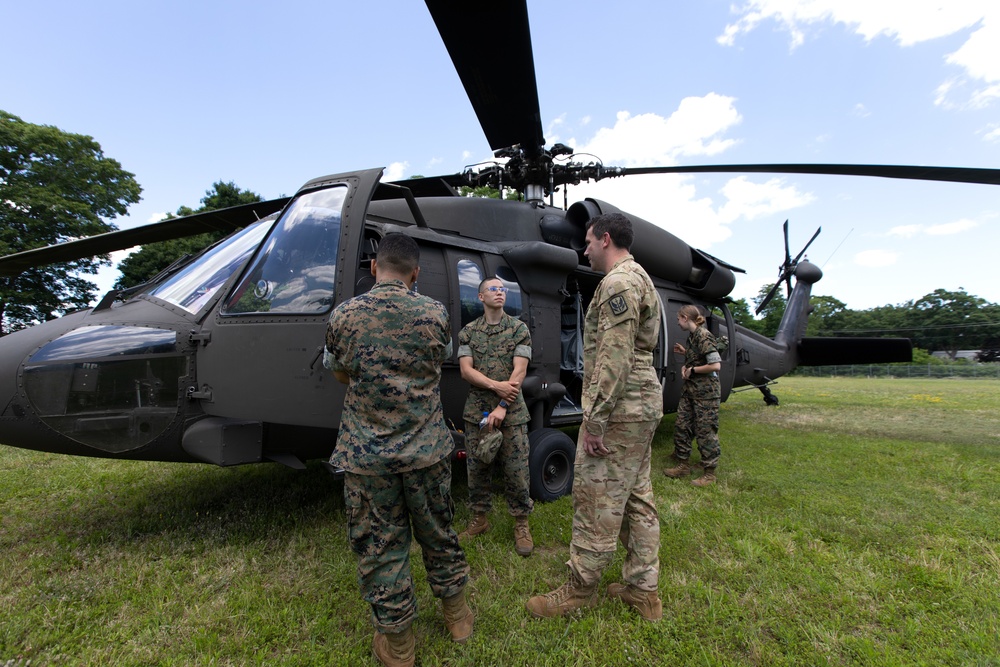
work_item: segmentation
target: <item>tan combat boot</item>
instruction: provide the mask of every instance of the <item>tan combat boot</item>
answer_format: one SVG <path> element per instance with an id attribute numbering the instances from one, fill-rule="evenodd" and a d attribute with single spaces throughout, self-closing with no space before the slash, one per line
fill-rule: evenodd
<path id="1" fill-rule="evenodd" d="M 442 598 L 443 612 L 445 624 L 455 642 L 462 644 L 473 634 L 474 615 L 466 600 L 464 587 L 461 592 L 449 598 Z"/>
<path id="2" fill-rule="evenodd" d="M 415 640 L 411 627 L 399 633 L 386 633 L 376 632 L 373 641 L 373 655 L 384 667 L 412 667 L 415 663 Z"/>
<path id="3" fill-rule="evenodd" d="M 638 611 L 641 616 L 648 621 L 655 622 L 662 619 L 662 602 L 656 591 L 643 591 L 630 585 L 613 583 L 608 585 L 607 590 L 608 597 L 621 600 Z"/>
<path id="4" fill-rule="evenodd" d="M 521 557 L 526 557 L 532 554 L 534 545 L 529 526 L 527 517 L 515 517 L 515 525 L 514 529 L 515 543 L 515 550 Z"/>
<path id="5" fill-rule="evenodd" d="M 486 513 L 476 513 L 468 524 L 466 529 L 459 537 L 473 537 L 484 533 L 488 531 L 490 527 Z"/>
<path id="6" fill-rule="evenodd" d="M 715 468 L 705 468 L 702 476 L 692 481 L 692 485 L 699 487 L 706 487 L 716 483 Z"/>
<path id="7" fill-rule="evenodd" d="M 593 586 L 589 589 L 578 587 L 571 581 L 549 593 L 532 597 L 527 601 L 526 606 L 529 612 L 536 618 L 543 618 L 563 616 L 583 607 L 594 607 L 597 603 L 597 587 Z"/>
<path id="8" fill-rule="evenodd" d="M 691 467 L 687 461 L 678 461 L 678 465 L 674 467 L 665 469 L 663 471 L 664 475 L 671 478 L 678 478 L 686 476 L 691 473 Z"/>

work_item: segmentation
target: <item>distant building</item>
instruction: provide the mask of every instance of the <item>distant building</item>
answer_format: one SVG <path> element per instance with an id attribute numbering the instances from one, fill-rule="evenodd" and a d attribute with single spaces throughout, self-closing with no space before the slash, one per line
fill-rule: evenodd
<path id="1" fill-rule="evenodd" d="M 960 350 L 956 353 L 955 360 L 965 359 L 971 362 L 976 362 L 979 354 L 981 350 Z M 932 357 L 938 358 L 947 361 L 952 359 L 947 351 L 935 351 L 931 353 Z"/>

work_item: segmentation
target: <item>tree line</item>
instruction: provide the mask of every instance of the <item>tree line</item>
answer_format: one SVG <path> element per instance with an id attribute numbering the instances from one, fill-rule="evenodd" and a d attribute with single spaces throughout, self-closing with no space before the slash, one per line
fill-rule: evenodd
<path id="1" fill-rule="evenodd" d="M 65 132 L 55 127 L 32 124 L 0 109 L 0 223 L 0 256 L 117 230 L 112 220 L 126 213 L 128 206 L 139 201 L 142 190 L 134 175 L 105 155 L 93 137 Z M 814 295 L 807 331 L 808 336 L 900 336 L 912 339 L 916 347 L 929 351 L 945 351 L 953 360 L 958 350 L 981 349 L 980 361 L 1000 361 L 1000 306 L 959 289 L 955 291 L 939 289 L 916 300 L 864 310 L 852 310 L 833 296 Z M 85 307 L 95 299 L 96 285 L 84 277 L 111 263 L 108 254 L 30 269 L 15 277 L 0 277 L 0 335 Z M 121 275 L 114 286 L 120 290 L 147 282 L 184 254 L 195 254 L 224 236 L 222 231 L 147 245 L 118 264 Z M 220 180 L 207 190 L 197 209 L 182 205 L 169 218 L 262 201 L 261 195 Z M 757 318 L 744 298 L 733 302 L 730 307 L 738 324 L 773 338 L 787 304 L 780 290 Z M 501 192 L 487 188 L 464 188 L 463 196 L 500 197 Z M 763 285 L 753 301 L 758 306 L 774 284 Z"/>
<path id="2" fill-rule="evenodd" d="M 849 309 L 842 301 L 827 295 L 813 295 L 810 300 L 812 311 L 808 319 L 806 336 L 879 337 L 903 337 L 911 339 L 915 348 L 915 361 L 923 353 L 945 352 L 952 361 L 960 350 L 978 350 L 977 361 L 984 362 L 1000 361 L 1000 305 L 970 294 L 960 287 L 956 290 L 937 289 L 917 299 L 894 305 L 886 305 L 864 310 Z M 734 318 L 739 324 L 769 337 L 775 336 L 787 302 L 780 290 L 757 318 L 752 315 L 749 305 L 744 298 L 731 305 Z M 753 303 L 757 306 L 774 285 L 763 285 Z"/>

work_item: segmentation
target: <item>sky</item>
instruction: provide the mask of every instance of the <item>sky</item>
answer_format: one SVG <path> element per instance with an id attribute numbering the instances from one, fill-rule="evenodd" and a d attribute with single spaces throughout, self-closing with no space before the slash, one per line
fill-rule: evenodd
<path id="1" fill-rule="evenodd" d="M 146 224 L 183 205 L 196 208 L 214 181 L 231 181 L 266 198 L 292 194 L 311 177 L 385 166 L 385 180 L 454 173 L 493 156 L 424 3 L 417 0 L 255 2 L 0 0 L 7 65 L 0 69 L 0 108 L 30 122 L 94 137 L 143 187 L 143 199 L 115 222 L 121 229 Z M 528 0 L 543 129 L 548 143 L 561 142 L 616 166 L 777 162 L 904 164 L 999 168 L 1000 143 L 1000 4 L 994 0 L 621 0 Z M 805 256 L 825 271 L 813 294 L 830 295 L 856 310 L 916 300 L 936 289 L 959 290 L 1000 303 L 1000 284 L 991 271 L 1000 256 L 1000 191 L 997 186 L 936 183 L 857 177 L 728 174 L 630 177 L 569 188 L 569 203 L 594 196 L 672 231 L 692 245 L 745 270 L 731 296 L 751 300 L 765 283 L 775 282 L 784 254 L 782 223 L 788 219 L 793 257 L 820 226 L 822 231 Z M 483 49 L 505 49 L 505 37 L 483 26 Z M 98 281 L 109 288 L 118 272 L 109 268 Z"/>

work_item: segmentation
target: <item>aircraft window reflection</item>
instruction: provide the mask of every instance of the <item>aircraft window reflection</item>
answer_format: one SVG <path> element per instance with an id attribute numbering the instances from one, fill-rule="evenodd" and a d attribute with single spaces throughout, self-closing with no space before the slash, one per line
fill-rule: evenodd
<path id="1" fill-rule="evenodd" d="M 165 300 L 194 314 L 198 313 L 214 296 L 223 285 L 243 264 L 261 242 L 272 220 L 265 219 L 249 226 L 225 240 L 151 290 L 149 294 Z"/>
<path id="2" fill-rule="evenodd" d="M 462 259 L 457 262 L 461 315 L 461 328 L 484 313 L 483 303 L 478 299 L 478 288 L 484 276 L 479 265 L 469 259 Z"/>
<path id="3" fill-rule="evenodd" d="M 341 185 L 301 195 L 295 200 L 276 225 L 251 267 L 228 299 L 222 310 L 224 314 L 266 313 L 319 313 L 330 309 L 333 304 L 337 253 L 339 245 L 343 206 L 348 192 L 348 186 Z"/>
<path id="4" fill-rule="evenodd" d="M 47 344 L 29 359 L 24 370 L 24 385 L 27 398 L 43 423 L 67 437 L 106 452 L 120 453 L 146 445 L 168 429 L 178 413 L 178 388 L 180 378 L 186 374 L 186 360 L 176 347 L 176 331 L 137 327 L 99 326 L 74 330 Z"/>
<path id="5" fill-rule="evenodd" d="M 513 272 L 507 266 L 502 266 L 497 269 L 497 276 L 508 289 L 507 296 L 504 307 L 504 311 L 514 317 L 519 317 L 522 311 L 522 297 L 519 284 Z"/>

